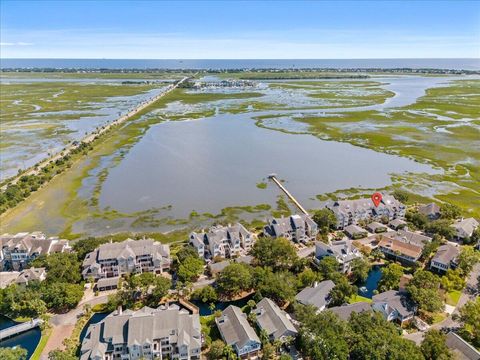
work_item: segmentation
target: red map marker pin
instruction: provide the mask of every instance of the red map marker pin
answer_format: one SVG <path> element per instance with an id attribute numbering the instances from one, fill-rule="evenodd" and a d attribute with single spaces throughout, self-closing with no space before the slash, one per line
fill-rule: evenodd
<path id="1" fill-rule="evenodd" d="M 371 197 L 372 200 L 376 208 L 377 208 L 382 200 L 382 194 L 378 192 L 375 192 Z"/>

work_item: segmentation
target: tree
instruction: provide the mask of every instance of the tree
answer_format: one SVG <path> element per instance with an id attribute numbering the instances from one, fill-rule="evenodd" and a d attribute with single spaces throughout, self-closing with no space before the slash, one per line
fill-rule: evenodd
<path id="1" fill-rule="evenodd" d="M 407 191 L 399 189 L 395 189 L 392 193 L 393 197 L 397 200 L 404 204 L 408 202 L 409 197 L 409 193 Z"/>
<path id="2" fill-rule="evenodd" d="M 363 258 L 355 258 L 351 263 L 351 271 L 354 283 L 355 282 L 364 282 L 367 278 L 371 267 L 368 261 Z"/>
<path id="3" fill-rule="evenodd" d="M 56 350 L 52 350 L 54 351 L 49 352 L 48 357 L 49 360 L 76 360 L 77 358 L 66 351 Z"/>
<path id="4" fill-rule="evenodd" d="M 185 282 L 189 281 L 192 282 L 196 280 L 200 275 L 203 271 L 204 264 L 202 259 L 197 256 L 186 256 L 180 264 L 178 268 L 177 274 L 180 281 Z"/>
<path id="5" fill-rule="evenodd" d="M 349 298 L 357 293 L 357 287 L 350 284 L 347 279 L 343 274 L 339 274 L 334 281 L 336 286 L 331 290 L 330 295 L 331 298 L 330 305 L 335 306 L 339 306 L 347 302 Z"/>
<path id="6" fill-rule="evenodd" d="M 45 285 L 42 284 L 42 299 L 45 303 L 48 308 L 53 309 L 57 311 L 61 310 L 62 311 L 75 308 L 82 298 L 83 296 L 83 288 L 80 284 L 60 283 L 45 283 Z"/>
<path id="7" fill-rule="evenodd" d="M 223 351 L 223 356 L 228 360 L 237 360 L 237 357 L 235 352 L 232 347 L 233 346 L 227 345 L 225 345 Z"/>
<path id="8" fill-rule="evenodd" d="M 436 275 L 428 271 L 422 270 L 417 270 L 412 279 L 407 286 L 407 290 L 413 301 L 417 304 L 419 309 L 431 312 L 437 312 L 443 310 L 444 304 L 439 292 L 440 279 Z"/>
<path id="9" fill-rule="evenodd" d="M 192 299 L 203 302 L 204 303 L 212 303 L 217 301 L 218 299 L 218 295 L 215 289 L 211 286 L 206 286 L 202 288 L 195 290 L 192 295 Z"/>
<path id="10" fill-rule="evenodd" d="M 217 281 L 217 288 L 220 294 L 225 295 L 223 296 L 233 297 L 244 291 L 248 290 L 252 288 L 252 277 L 250 269 L 248 265 L 241 263 L 232 263 L 226 267 L 223 271 L 219 273 Z"/>
<path id="11" fill-rule="evenodd" d="M 301 289 L 302 289 L 308 286 L 312 286 L 314 282 L 320 280 L 319 278 L 319 274 L 315 272 L 311 269 L 307 268 L 299 274 L 297 275 L 298 283 L 297 287 Z"/>
<path id="12" fill-rule="evenodd" d="M 150 298 L 149 304 L 158 304 L 159 301 L 168 294 L 169 290 L 171 287 L 171 280 L 162 276 L 157 276 L 153 282 L 153 288 L 151 293 Z"/>
<path id="13" fill-rule="evenodd" d="M 446 219 L 455 219 L 461 216 L 461 209 L 456 205 L 448 203 L 443 203 L 445 204 L 441 204 L 440 209 L 441 218 Z"/>
<path id="14" fill-rule="evenodd" d="M 285 238 L 280 238 L 262 237 L 264 238 L 259 238 L 252 248 L 252 254 L 255 258 L 257 264 L 261 266 L 268 266 L 275 270 L 286 270 L 290 269 L 298 258 L 295 248 L 289 240 Z"/>
<path id="15" fill-rule="evenodd" d="M 420 229 L 424 229 L 427 224 L 429 220 L 426 215 L 417 212 L 413 212 L 407 211 L 406 215 L 405 216 L 406 220 L 415 226 L 416 228 Z"/>
<path id="16" fill-rule="evenodd" d="M 287 271 L 275 272 L 275 273 L 269 268 L 261 268 L 259 267 L 254 269 L 253 274 L 253 286 L 260 295 L 268 297 L 277 302 L 282 303 L 293 300 L 295 296 L 296 292 L 297 281 L 294 275 Z"/>
<path id="17" fill-rule="evenodd" d="M 425 243 L 425 244 L 422 250 L 422 256 L 421 256 L 423 260 L 424 261 L 428 260 L 433 253 L 437 251 L 437 250 L 441 244 L 440 241 L 435 241 L 435 239 L 430 242 Z"/>
<path id="18" fill-rule="evenodd" d="M 421 350 L 426 360 L 446 360 L 453 359 L 453 355 L 445 343 L 446 339 L 446 335 L 438 330 L 434 329 L 429 329 L 425 334 L 423 340 L 421 344 Z"/>
<path id="19" fill-rule="evenodd" d="M 474 300 L 467 302 L 459 311 L 459 320 L 463 323 L 463 327 L 464 333 L 466 333 L 471 341 L 476 347 L 480 347 L 480 298 L 478 295 Z"/>
<path id="20" fill-rule="evenodd" d="M 402 338 L 399 331 L 394 324 L 387 321 L 380 313 L 374 312 L 364 312 L 360 313 L 352 313 L 349 321 L 350 329 L 347 340 L 350 347 L 350 359 L 354 360 L 373 359 L 419 360 L 423 360 L 423 356 L 419 348 L 412 342 Z"/>
<path id="21" fill-rule="evenodd" d="M 455 230 L 451 225 L 451 221 L 447 219 L 438 219 L 440 220 L 436 220 L 429 223 L 425 226 L 425 231 L 430 234 L 437 234 L 447 239 L 452 239 L 455 235 Z"/>
<path id="22" fill-rule="evenodd" d="M 0 347 L 0 359 L 5 360 L 26 360 L 27 358 L 27 350 L 23 348 L 18 346 L 19 347 L 12 348 L 4 347 Z"/>
<path id="23" fill-rule="evenodd" d="M 382 267 L 381 271 L 382 275 L 379 284 L 379 291 L 382 292 L 387 291 L 393 289 L 398 289 L 401 277 L 403 276 L 403 267 L 395 263 L 391 263 L 385 267 Z"/>
<path id="24" fill-rule="evenodd" d="M 76 253 L 55 253 L 45 256 L 41 256 L 32 262 L 32 266 L 39 267 L 45 267 L 47 271 L 46 281 L 50 283 L 58 283 L 60 282 L 73 284 L 78 283 L 82 280 L 81 273 L 81 263 L 78 259 Z"/>
<path id="25" fill-rule="evenodd" d="M 330 279 L 340 272 L 338 272 L 339 265 L 336 259 L 332 256 L 327 256 L 320 260 L 320 261 L 318 265 L 319 273 L 321 274 L 322 278 Z"/>
<path id="26" fill-rule="evenodd" d="M 320 232 L 325 234 L 326 233 L 327 233 L 336 226 L 336 222 L 337 222 L 336 218 L 332 211 L 326 208 L 321 209 L 314 212 L 312 219 L 316 222 L 316 223 Z"/>
<path id="27" fill-rule="evenodd" d="M 207 351 L 207 359 L 210 360 L 216 360 L 221 359 L 224 354 L 225 343 L 220 340 L 216 340 L 211 343 L 208 353 Z"/>
<path id="28" fill-rule="evenodd" d="M 179 264 L 184 262 L 186 258 L 190 257 L 199 258 L 197 250 L 192 246 L 190 245 L 188 245 L 183 247 L 177 252 L 176 256 Z"/>
<path id="29" fill-rule="evenodd" d="M 264 344 L 263 343 L 262 351 L 262 355 L 261 359 L 264 360 L 272 360 L 276 358 L 276 354 L 275 347 L 271 344 L 268 342 Z"/>
<path id="30" fill-rule="evenodd" d="M 452 270 L 454 269 L 449 269 L 446 273 L 441 279 L 441 284 L 442 286 L 446 291 L 461 290 L 464 288 L 465 284 L 465 280 L 461 273 L 462 272 L 458 269 Z"/>
<path id="31" fill-rule="evenodd" d="M 302 325 L 299 334 L 300 338 L 299 340 L 300 348 L 304 354 L 310 358 L 319 360 L 336 359 L 348 359 L 349 349 L 346 339 L 349 333 L 348 324 L 344 321 L 338 318 L 335 314 L 330 311 L 325 311 L 317 314 L 314 308 L 309 306 L 298 305 L 295 309 L 296 316 Z"/>
<path id="32" fill-rule="evenodd" d="M 457 263 L 458 261 L 458 267 L 464 276 L 467 276 L 470 272 L 475 264 L 480 261 L 480 255 L 477 251 L 476 252 L 472 246 L 463 246 L 458 258 Z"/>

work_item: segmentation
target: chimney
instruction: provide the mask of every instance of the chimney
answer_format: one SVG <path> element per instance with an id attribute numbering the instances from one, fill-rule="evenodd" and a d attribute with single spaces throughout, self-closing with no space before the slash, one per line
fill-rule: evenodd
<path id="1" fill-rule="evenodd" d="M 117 308 L 117 315 L 122 315 L 122 305 L 119 305 Z"/>

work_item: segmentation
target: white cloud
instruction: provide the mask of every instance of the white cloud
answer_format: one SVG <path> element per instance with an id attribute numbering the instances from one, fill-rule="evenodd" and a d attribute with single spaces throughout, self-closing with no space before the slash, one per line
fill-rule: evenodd
<path id="1" fill-rule="evenodd" d="M 24 42 L 0 42 L 0 46 L 29 46 L 33 45 L 32 43 Z"/>

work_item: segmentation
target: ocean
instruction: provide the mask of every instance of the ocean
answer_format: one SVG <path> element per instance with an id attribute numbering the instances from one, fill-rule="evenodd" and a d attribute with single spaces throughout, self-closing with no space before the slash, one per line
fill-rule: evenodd
<path id="1" fill-rule="evenodd" d="M 304 68 L 334 68 L 338 69 L 363 68 L 410 68 L 414 69 L 425 68 L 460 70 L 480 70 L 480 58 L 436 59 L 309 59 L 227 59 L 199 59 L 195 60 L 191 59 L 186 60 L 176 59 L 163 60 L 155 59 L 17 59 L 11 58 L 9 59 L 0 59 L 0 68 L 54 68 L 58 69 L 67 68 L 98 69 L 207 69 L 215 70 L 228 69 L 281 69 Z"/>

